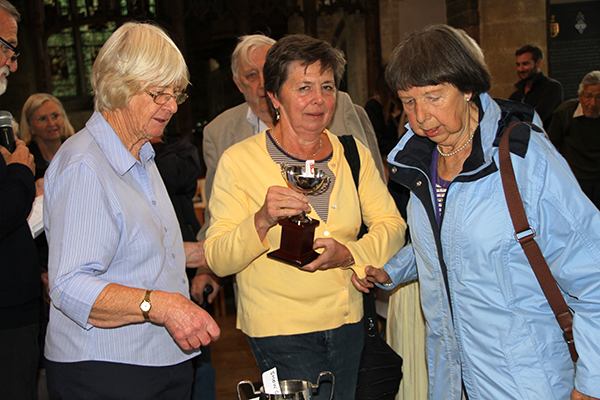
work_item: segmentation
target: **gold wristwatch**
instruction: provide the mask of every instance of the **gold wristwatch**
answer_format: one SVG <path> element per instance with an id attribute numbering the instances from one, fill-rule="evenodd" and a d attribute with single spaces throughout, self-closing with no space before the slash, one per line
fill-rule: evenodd
<path id="1" fill-rule="evenodd" d="M 150 301 L 150 295 L 152 291 L 153 290 L 146 290 L 146 292 L 143 300 L 140 305 L 141 310 L 145 320 L 149 320 L 149 311 L 151 310 L 152 306 L 151 302 Z"/>

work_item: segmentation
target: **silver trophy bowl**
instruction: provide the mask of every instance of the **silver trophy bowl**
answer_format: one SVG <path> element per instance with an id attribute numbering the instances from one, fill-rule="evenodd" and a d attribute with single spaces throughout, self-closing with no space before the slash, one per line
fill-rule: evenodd
<path id="1" fill-rule="evenodd" d="M 314 177 L 305 176 L 306 170 L 304 166 L 293 166 L 282 163 L 281 166 L 281 172 L 289 187 L 297 191 L 308 195 L 311 194 L 318 194 L 326 190 L 329 183 L 329 178 L 324 171 L 316 168 L 314 170 Z"/>
<path id="2" fill-rule="evenodd" d="M 324 192 L 327 188 L 330 180 L 323 170 L 314 168 L 314 177 L 305 176 L 306 168 L 303 166 L 294 166 L 283 163 L 280 165 L 282 174 L 287 183 L 288 187 L 298 192 L 303 193 L 306 195 L 317 195 Z M 299 215 L 290 217 L 290 221 L 300 224 L 312 221 L 312 219 L 303 212 Z"/>

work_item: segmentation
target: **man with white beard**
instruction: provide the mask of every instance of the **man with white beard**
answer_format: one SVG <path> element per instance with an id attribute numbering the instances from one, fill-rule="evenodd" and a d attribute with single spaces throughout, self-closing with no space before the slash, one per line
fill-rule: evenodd
<path id="1" fill-rule="evenodd" d="M 7 400 L 16 399 L 35 399 L 36 378 L 39 355 L 38 333 L 39 323 L 40 272 L 36 248 L 27 221 L 35 195 L 34 173 L 35 169 L 33 158 L 23 141 L 17 140 L 15 149 L 12 154 L 5 148 L 0 146 L 0 237 L 0 361 L 0 397 Z M 8 73 L 17 71 L 17 24 L 20 19 L 19 13 L 12 4 L 5 0 L 0 0 L 0 95 L 6 91 Z"/>

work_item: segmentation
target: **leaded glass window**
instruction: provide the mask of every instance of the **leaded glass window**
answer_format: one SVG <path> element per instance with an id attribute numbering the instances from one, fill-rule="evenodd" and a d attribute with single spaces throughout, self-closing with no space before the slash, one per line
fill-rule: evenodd
<path id="1" fill-rule="evenodd" d="M 47 52 L 49 59 L 52 90 L 52 94 L 60 98 L 69 98 L 81 96 L 87 96 L 91 94 L 91 88 L 89 80 L 92 65 L 103 44 L 118 26 L 117 21 L 122 21 L 126 18 L 133 18 L 137 16 L 147 19 L 154 19 L 156 15 L 156 0 L 44 0 L 44 9 L 47 23 L 61 30 L 53 29 L 47 40 Z M 69 27 L 60 29 L 60 25 Z"/>

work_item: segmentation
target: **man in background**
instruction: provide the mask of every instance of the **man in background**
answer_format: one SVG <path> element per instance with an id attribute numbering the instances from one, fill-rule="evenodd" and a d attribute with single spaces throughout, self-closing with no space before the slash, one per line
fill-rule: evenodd
<path id="1" fill-rule="evenodd" d="M 547 130 L 554 111 L 563 101 L 563 94 L 562 85 L 558 81 L 545 76 L 541 70 L 543 62 L 543 54 L 541 49 L 534 45 L 525 45 L 517 50 L 515 54 L 516 60 L 517 72 L 521 80 L 515 84 L 516 91 L 512 93 L 508 100 L 525 103 L 533 106 L 543 122 L 544 129 Z"/>
<path id="2" fill-rule="evenodd" d="M 579 85 L 578 98 L 567 101 L 558 107 L 554 113 L 548 132 L 550 139 L 569 164 L 584 193 L 592 200 L 596 207 L 600 209 L 600 71 L 592 71 L 585 76 Z"/>
<path id="3" fill-rule="evenodd" d="M 34 178 L 35 165 L 31 154 L 23 142 L 18 140 L 13 154 L 0 145 L 0 247 L 0 398 L 8 400 L 36 399 L 36 378 L 40 352 L 38 340 L 39 322 L 39 299 L 41 292 L 40 271 L 36 247 L 27 221 L 36 193 Z M 7 85 L 7 75 L 17 70 L 17 33 L 20 14 L 12 4 L 5 0 L 0 0 L 0 95 L 5 92 Z"/>

